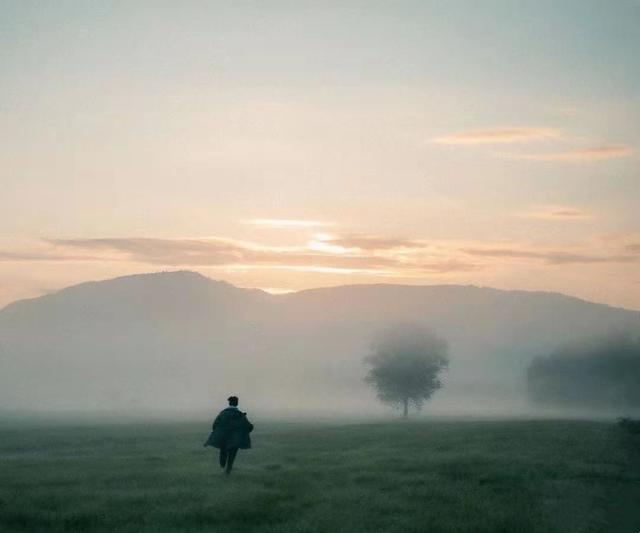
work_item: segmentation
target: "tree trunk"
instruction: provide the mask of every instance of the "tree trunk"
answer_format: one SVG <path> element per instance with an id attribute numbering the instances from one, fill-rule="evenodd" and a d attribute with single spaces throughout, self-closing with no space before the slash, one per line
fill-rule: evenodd
<path id="1" fill-rule="evenodd" d="M 403 418 L 406 419 L 408 418 L 408 398 L 405 398 L 403 401 Z"/>

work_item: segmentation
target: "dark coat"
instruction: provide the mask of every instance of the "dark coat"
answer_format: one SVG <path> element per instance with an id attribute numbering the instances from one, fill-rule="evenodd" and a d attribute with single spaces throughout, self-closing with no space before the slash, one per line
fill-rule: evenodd
<path id="1" fill-rule="evenodd" d="M 229 407 L 221 411 L 213 422 L 212 430 L 204 446 L 212 446 L 216 448 L 223 449 L 235 448 L 246 449 L 251 448 L 251 441 L 249 433 L 253 430 L 253 426 L 248 420 L 245 413 L 241 412 L 236 408 Z"/>

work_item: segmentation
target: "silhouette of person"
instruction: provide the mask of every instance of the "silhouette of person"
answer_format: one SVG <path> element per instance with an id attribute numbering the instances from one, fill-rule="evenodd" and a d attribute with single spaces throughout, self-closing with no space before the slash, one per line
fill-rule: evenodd
<path id="1" fill-rule="evenodd" d="M 220 449 L 219 461 L 226 475 L 230 474 L 233 466 L 238 449 L 246 449 L 251 448 L 251 444 L 250 433 L 254 427 L 246 417 L 246 413 L 242 412 L 238 409 L 238 397 L 231 395 L 228 399 L 229 406 L 221 411 L 215 419 L 212 425 L 212 430 L 204 446 L 211 446 Z"/>

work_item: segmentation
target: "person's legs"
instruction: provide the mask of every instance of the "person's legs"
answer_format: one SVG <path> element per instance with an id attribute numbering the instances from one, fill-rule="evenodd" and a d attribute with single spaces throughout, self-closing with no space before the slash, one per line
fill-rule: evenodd
<path id="1" fill-rule="evenodd" d="M 226 474 L 230 474 L 238 449 L 239 448 L 232 448 L 228 450 L 227 451 L 226 472 Z"/>
<path id="2" fill-rule="evenodd" d="M 220 467 L 224 468 L 227 463 L 228 459 L 228 455 L 227 451 L 223 445 L 220 449 L 219 459 Z"/>

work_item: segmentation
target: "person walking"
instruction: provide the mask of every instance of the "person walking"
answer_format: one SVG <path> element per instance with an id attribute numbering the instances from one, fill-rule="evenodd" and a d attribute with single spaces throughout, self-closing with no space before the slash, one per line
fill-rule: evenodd
<path id="1" fill-rule="evenodd" d="M 254 427 L 247 418 L 246 413 L 240 411 L 238 407 L 239 400 L 237 396 L 230 396 L 228 399 L 229 406 L 222 410 L 215 419 L 212 425 L 212 430 L 204 446 L 211 446 L 220 449 L 219 461 L 221 467 L 227 476 L 231 473 L 238 449 L 251 449 L 251 441 L 250 434 Z"/>

